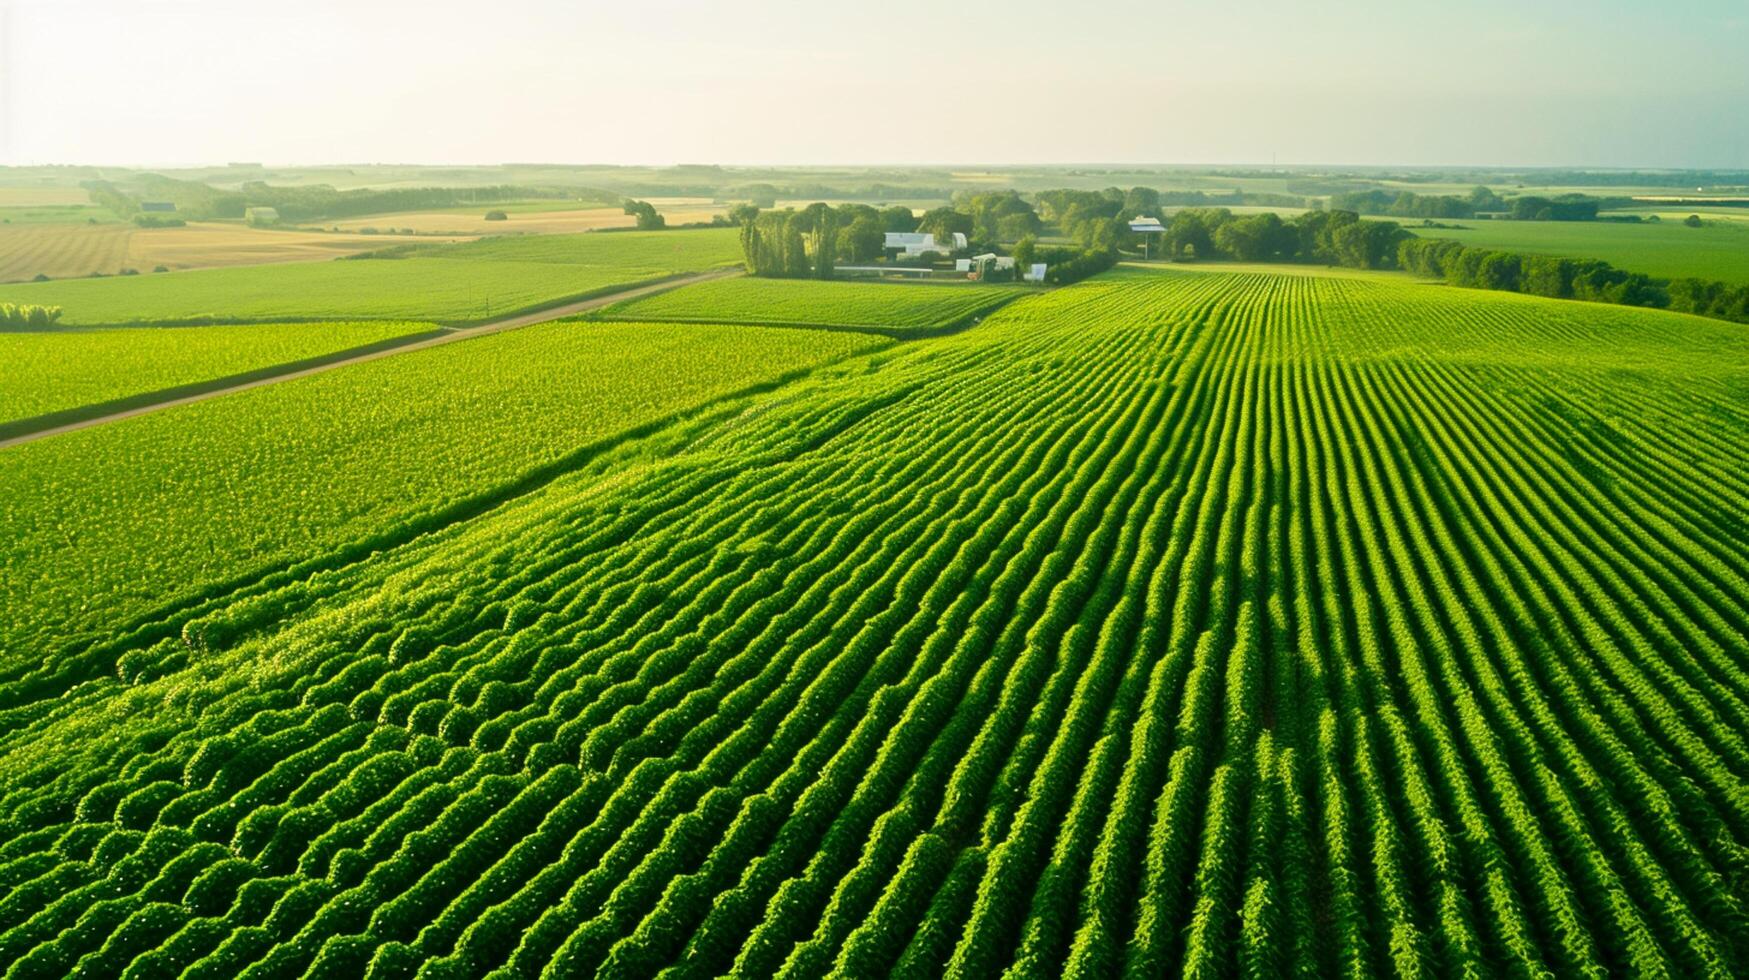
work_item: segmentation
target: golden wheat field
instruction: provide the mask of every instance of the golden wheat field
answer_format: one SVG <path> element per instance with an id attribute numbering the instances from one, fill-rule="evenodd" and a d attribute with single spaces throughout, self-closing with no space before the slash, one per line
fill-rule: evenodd
<path id="1" fill-rule="evenodd" d="M 0 225 L 0 281 L 28 280 L 40 274 L 55 278 L 87 275 L 97 272 L 114 273 L 127 265 L 129 240 L 133 227 L 120 224 L 42 223 L 38 224 Z"/>

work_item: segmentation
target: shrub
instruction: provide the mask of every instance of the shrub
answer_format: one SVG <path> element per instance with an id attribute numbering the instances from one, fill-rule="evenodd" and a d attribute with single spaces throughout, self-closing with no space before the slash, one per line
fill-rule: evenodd
<path id="1" fill-rule="evenodd" d="M 58 320 L 62 314 L 62 309 L 58 307 L 35 305 L 20 305 L 0 302 L 0 328 L 17 327 L 44 328 Z"/>
<path id="2" fill-rule="evenodd" d="M 491 221 L 503 221 L 507 220 L 508 216 L 506 212 L 502 210 L 490 210 L 485 213 L 484 220 Z"/>

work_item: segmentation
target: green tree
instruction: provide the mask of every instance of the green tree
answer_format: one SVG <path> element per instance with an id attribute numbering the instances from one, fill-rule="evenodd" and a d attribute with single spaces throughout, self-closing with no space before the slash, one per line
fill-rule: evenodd
<path id="1" fill-rule="evenodd" d="M 879 221 L 866 217 L 859 217 L 838 231 L 838 253 L 849 261 L 862 262 L 876 258 L 881 254 L 885 238 L 885 233 Z"/>
<path id="2" fill-rule="evenodd" d="M 906 233 L 918 230 L 918 219 L 911 208 L 899 205 L 891 205 L 879 211 L 883 225 L 883 230 L 887 232 Z"/>
<path id="3" fill-rule="evenodd" d="M 1126 192 L 1120 217 L 1131 218 L 1142 216 L 1159 217 L 1161 203 L 1159 192 L 1152 188 L 1136 186 Z"/>
<path id="4" fill-rule="evenodd" d="M 623 213 L 635 216 L 636 226 L 639 230 L 659 230 L 665 227 L 665 219 L 652 205 L 645 201 L 629 200 L 624 203 Z"/>
<path id="5" fill-rule="evenodd" d="M 743 226 L 751 224 L 760 215 L 760 208 L 750 203 L 741 203 L 728 208 L 727 217 L 731 223 Z"/>
<path id="6" fill-rule="evenodd" d="M 974 229 L 972 217 L 951 207 L 939 207 L 929 211 L 918 221 L 917 231 L 934 234 L 938 245 L 945 251 L 954 249 L 954 233 L 970 236 Z"/>
<path id="7" fill-rule="evenodd" d="M 814 278 L 831 279 L 835 265 L 837 241 L 837 212 L 827 204 L 816 202 L 798 213 L 794 220 L 805 241 L 805 250 Z"/>
<path id="8" fill-rule="evenodd" d="M 1031 236 L 1035 236 L 1042 229 L 1042 223 L 1036 213 L 1029 210 L 1024 213 L 1016 213 L 1003 216 L 998 220 L 996 238 L 1000 241 L 1016 241 Z"/>
<path id="9" fill-rule="evenodd" d="M 754 205 L 763 209 L 775 208 L 778 198 L 778 189 L 773 185 L 766 183 L 756 183 L 745 186 L 738 192 Z"/>

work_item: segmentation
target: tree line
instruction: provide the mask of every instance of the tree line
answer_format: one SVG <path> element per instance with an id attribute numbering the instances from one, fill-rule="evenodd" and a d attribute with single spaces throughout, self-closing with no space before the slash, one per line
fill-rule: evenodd
<path id="1" fill-rule="evenodd" d="M 1273 262 L 1305 262 L 1369 269 L 1400 269 L 1465 287 L 1510 291 L 1542 296 L 1663 309 L 1749 323 L 1749 285 L 1690 278 L 1664 279 L 1618 269 L 1601 260 L 1572 259 L 1471 246 L 1450 239 L 1420 238 L 1393 222 L 1365 220 L 1352 211 L 1311 211 L 1287 221 L 1272 213 L 1239 217 L 1224 209 L 1188 209 L 1175 214 L 1164 236 L 1164 256 L 1177 260 L 1212 258 Z"/>
<path id="2" fill-rule="evenodd" d="M 1515 220 L 1589 221 L 1598 219 L 1600 211 L 1632 206 L 1634 200 L 1624 197 L 1600 197 L 1575 193 L 1550 196 L 1532 195 L 1505 199 L 1486 186 L 1478 186 L 1466 195 L 1427 195 L 1406 191 L 1393 192 L 1380 189 L 1357 190 L 1335 193 L 1330 196 L 1329 209 L 1353 211 L 1361 215 L 1413 218 L 1473 218 L 1480 214 L 1500 214 Z"/>
<path id="3" fill-rule="evenodd" d="M 1398 264 L 1406 270 L 1466 287 L 1517 292 L 1540 296 L 1656 308 L 1740 322 L 1749 322 L 1749 285 L 1691 278 L 1663 279 L 1618 269 L 1603 261 L 1519 253 L 1466 245 L 1452 240 L 1411 238 L 1398 245 Z"/>

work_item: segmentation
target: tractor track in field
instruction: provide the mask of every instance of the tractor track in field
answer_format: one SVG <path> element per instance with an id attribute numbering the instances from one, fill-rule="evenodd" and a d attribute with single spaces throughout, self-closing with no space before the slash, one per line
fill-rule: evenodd
<path id="1" fill-rule="evenodd" d="M 713 279 L 742 274 L 738 266 L 675 277 L 591 296 L 544 309 L 519 313 L 473 326 L 440 328 L 317 357 L 258 369 L 242 374 L 177 386 L 103 403 L 0 424 L 0 450 L 50 437 L 239 392 L 306 377 L 339 368 L 550 321 L 598 309 L 609 305 Z"/>

